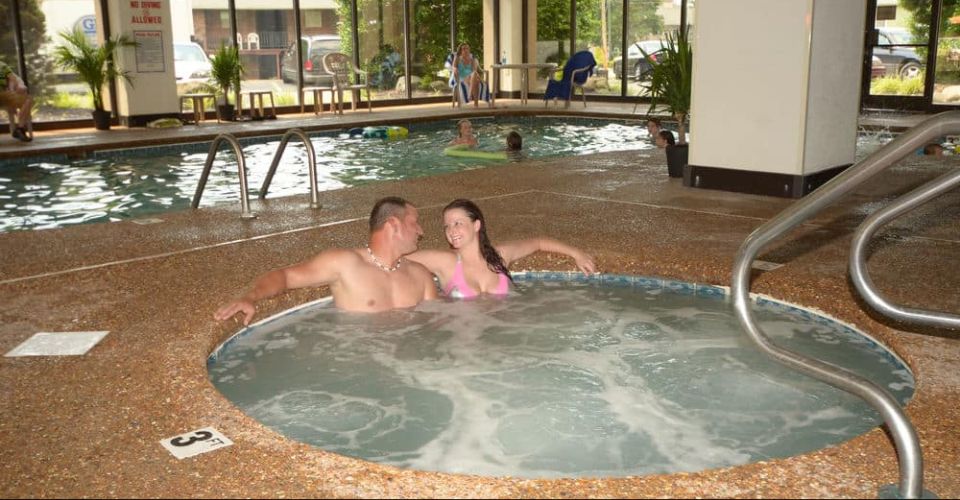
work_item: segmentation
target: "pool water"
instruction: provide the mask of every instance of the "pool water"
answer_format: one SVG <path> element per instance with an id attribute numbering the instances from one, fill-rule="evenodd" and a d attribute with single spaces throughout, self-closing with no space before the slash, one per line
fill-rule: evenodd
<path id="1" fill-rule="evenodd" d="M 171 147 L 99 152 L 91 159 L 60 163 L 42 162 L 0 168 L 0 231 L 54 228 L 72 224 L 123 220 L 189 208 L 210 146 L 208 142 Z M 320 190 L 339 189 L 375 181 L 404 179 L 493 166 L 505 162 L 443 156 L 442 151 L 455 134 L 455 120 L 411 125 L 408 139 L 392 141 L 351 137 L 344 130 L 310 136 L 317 156 L 318 186 Z M 506 133 L 516 129 L 524 138 L 523 158 L 543 158 L 652 147 L 644 127 L 631 123 L 587 119 L 513 118 L 472 118 L 482 150 L 504 150 Z M 309 193 L 306 150 L 295 138 L 289 142 L 267 197 L 276 197 Z M 200 206 L 239 201 L 239 186 L 235 156 L 231 148 L 225 143 L 217 155 Z M 279 136 L 243 145 L 251 198 L 256 196 L 279 144 Z"/>
<path id="2" fill-rule="evenodd" d="M 620 476 L 702 470 L 795 455 L 842 442 L 880 425 L 880 415 L 854 396 L 786 368 L 760 353 L 742 332 L 726 299 L 654 288 L 622 287 L 593 283 L 520 281 L 507 299 L 429 302 L 414 310 L 369 314 L 338 312 L 326 302 L 286 314 L 244 331 L 213 353 L 208 364 L 210 380 L 230 400 L 249 415 L 286 436 L 337 453 L 406 468 L 495 476 L 539 477 Z M 913 377 L 900 361 L 869 338 L 840 323 L 777 302 L 754 305 L 760 323 L 777 344 L 844 367 L 873 380 L 903 403 L 913 394 Z"/>

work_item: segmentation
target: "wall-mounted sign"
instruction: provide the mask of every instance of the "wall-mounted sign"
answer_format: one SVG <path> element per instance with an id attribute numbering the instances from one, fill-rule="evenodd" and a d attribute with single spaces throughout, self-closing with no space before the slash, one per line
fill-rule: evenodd
<path id="1" fill-rule="evenodd" d="M 161 31 L 133 31 L 134 41 L 137 42 L 136 53 L 136 63 L 137 73 L 165 72 L 165 65 L 163 47 L 163 36 Z"/>

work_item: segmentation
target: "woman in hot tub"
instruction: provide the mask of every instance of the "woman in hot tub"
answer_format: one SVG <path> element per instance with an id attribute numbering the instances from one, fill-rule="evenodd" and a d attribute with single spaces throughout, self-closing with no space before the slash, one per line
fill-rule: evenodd
<path id="1" fill-rule="evenodd" d="M 487 234 L 485 220 L 478 206 L 470 200 L 456 199 L 443 209 L 443 229 L 451 250 L 419 250 L 405 257 L 410 260 L 421 263 L 437 276 L 444 294 L 456 298 L 473 298 L 482 294 L 505 295 L 509 292 L 512 281 L 508 268 L 511 263 L 538 251 L 544 251 L 566 255 L 574 259 L 577 267 L 586 274 L 595 272 L 595 265 L 592 257 L 579 249 L 550 238 L 541 237 L 510 241 L 496 245 L 492 244 Z"/>

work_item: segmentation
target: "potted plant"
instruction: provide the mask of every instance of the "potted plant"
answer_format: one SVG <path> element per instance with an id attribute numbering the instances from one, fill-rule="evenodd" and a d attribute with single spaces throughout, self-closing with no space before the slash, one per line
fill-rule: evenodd
<path id="1" fill-rule="evenodd" d="M 689 30 L 685 29 L 666 34 L 666 39 L 662 49 L 653 54 L 648 54 L 640 47 L 644 57 L 650 65 L 650 89 L 651 102 L 648 114 L 652 112 L 659 104 L 678 121 L 678 141 L 676 145 L 667 146 L 668 174 L 672 177 L 681 177 L 688 158 L 688 145 L 686 141 L 686 120 L 690 110 L 693 60 L 692 48 L 689 41 Z"/>
<path id="2" fill-rule="evenodd" d="M 234 105 L 230 104 L 228 97 L 232 91 L 239 92 L 243 70 L 238 47 L 231 45 L 222 44 L 211 59 L 211 83 L 216 89 L 222 100 L 219 106 L 221 118 L 230 121 L 234 120 Z"/>
<path id="3" fill-rule="evenodd" d="M 122 78 L 132 85 L 132 79 L 128 72 L 120 69 L 116 62 L 116 51 L 122 47 L 133 47 L 137 44 L 125 35 L 119 35 L 108 39 L 98 46 L 90 42 L 87 36 L 77 27 L 72 31 L 63 31 L 58 35 L 65 41 L 54 50 L 54 59 L 58 65 L 65 69 L 76 73 L 81 80 L 88 85 L 92 95 L 94 124 L 97 130 L 109 130 L 111 113 L 104 109 L 103 96 L 103 87 L 118 78 Z"/>

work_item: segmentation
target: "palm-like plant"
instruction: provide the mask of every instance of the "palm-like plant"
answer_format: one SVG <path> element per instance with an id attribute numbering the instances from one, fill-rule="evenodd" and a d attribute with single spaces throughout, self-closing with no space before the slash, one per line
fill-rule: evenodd
<path id="1" fill-rule="evenodd" d="M 665 42 L 662 49 L 652 54 L 648 54 L 641 48 L 643 55 L 651 67 L 650 93 L 651 102 L 648 114 L 653 111 L 656 106 L 663 104 L 666 109 L 678 121 L 679 144 L 686 144 L 686 126 L 685 122 L 691 106 L 692 73 L 693 59 L 692 48 L 688 37 L 689 33 L 688 29 L 666 33 Z"/>
<path id="2" fill-rule="evenodd" d="M 83 82 L 87 83 L 91 91 L 94 109 L 100 112 L 104 111 L 103 94 L 103 89 L 106 84 L 117 78 L 121 78 L 132 85 L 132 79 L 128 71 L 121 70 L 116 63 L 116 51 L 122 47 L 133 47 L 138 44 L 125 35 L 119 35 L 105 40 L 103 44 L 98 46 L 92 44 L 80 29 L 76 28 L 72 31 L 64 31 L 58 34 L 65 41 L 54 50 L 54 58 L 57 64 L 66 70 L 75 72 Z"/>
<path id="3" fill-rule="evenodd" d="M 211 59 L 211 80 L 217 88 L 219 93 L 223 95 L 224 103 L 228 103 L 227 97 L 231 90 L 239 90 L 240 88 L 243 69 L 238 47 L 231 45 L 222 44 Z"/>

